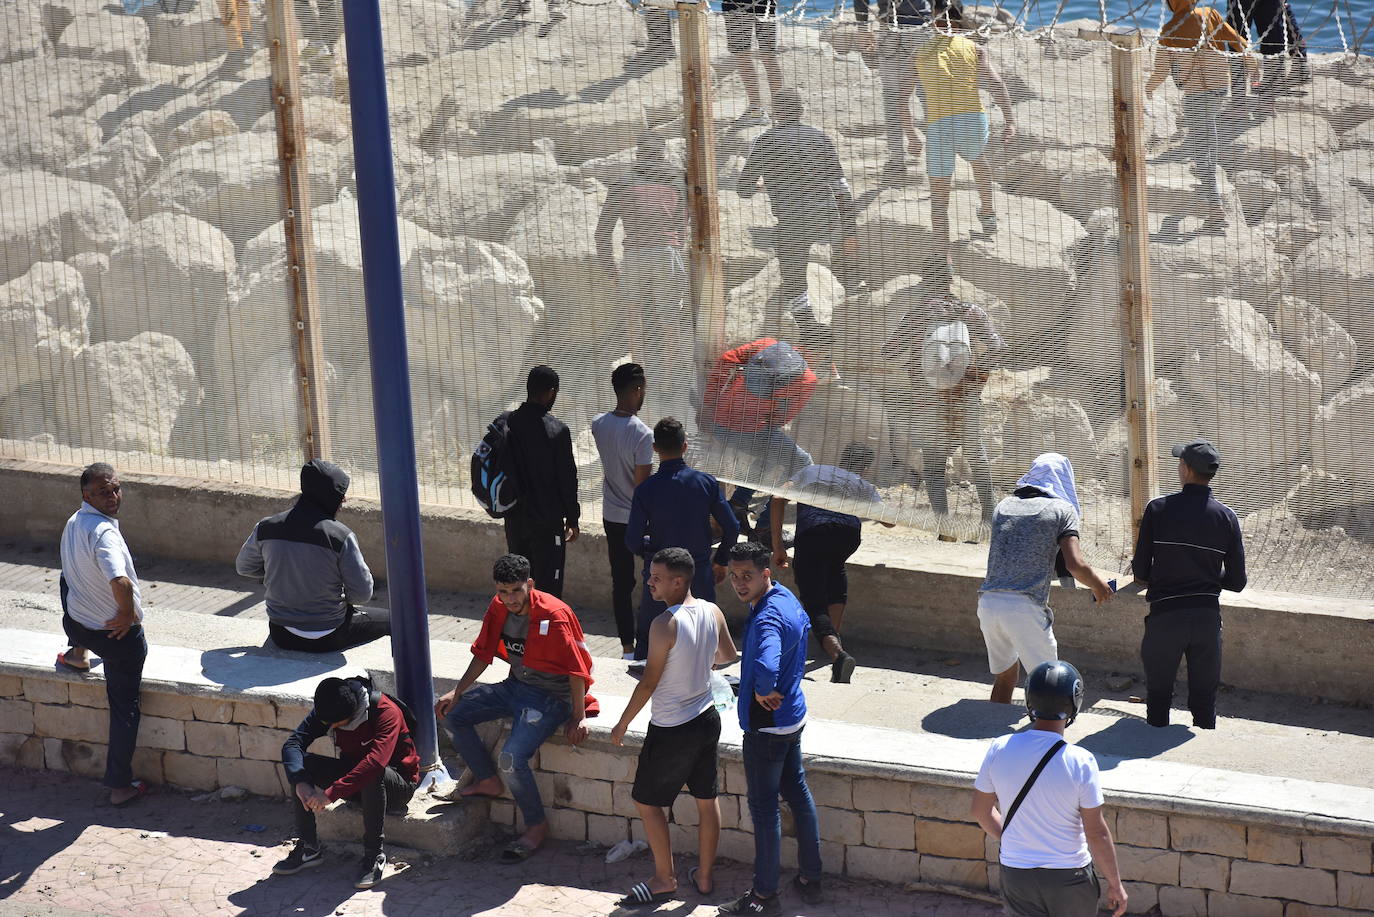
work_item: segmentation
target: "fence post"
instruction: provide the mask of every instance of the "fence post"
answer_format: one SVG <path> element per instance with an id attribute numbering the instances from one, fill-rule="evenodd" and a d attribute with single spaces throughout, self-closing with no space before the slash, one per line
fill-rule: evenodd
<path id="1" fill-rule="evenodd" d="M 272 80 L 272 99 L 277 131 L 282 191 L 283 226 L 288 254 L 288 285 L 292 302 L 292 324 L 301 414 L 301 442 L 305 460 L 328 457 L 331 451 L 323 344 L 315 272 L 309 183 L 300 86 L 298 33 L 292 0 L 267 0 Z"/>
<path id="2" fill-rule="evenodd" d="M 1149 212 L 1147 199 L 1142 37 L 1138 32 L 1121 34 L 1095 30 L 1079 30 L 1080 39 L 1104 41 L 1110 44 L 1113 96 L 1114 155 L 1120 198 L 1119 221 L 1119 249 L 1121 292 L 1119 317 L 1124 347 L 1123 359 L 1128 437 L 1128 477 L 1132 530 L 1137 529 L 1146 505 L 1158 489 L 1158 452 L 1157 421 L 1154 404 L 1154 347 L 1149 260 Z"/>
<path id="3" fill-rule="evenodd" d="M 700 369 L 706 369 L 724 351 L 725 303 L 720 235 L 720 222 L 708 20 L 708 5 L 704 2 L 680 2 L 675 5 L 679 16 L 685 131 L 687 147 L 687 180 L 693 237 L 688 251 L 692 298 L 697 328 L 707 327 L 708 352 Z"/>

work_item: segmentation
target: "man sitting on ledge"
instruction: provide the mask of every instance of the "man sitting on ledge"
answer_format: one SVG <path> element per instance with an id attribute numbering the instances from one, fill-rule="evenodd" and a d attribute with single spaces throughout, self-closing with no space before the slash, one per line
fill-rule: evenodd
<path id="1" fill-rule="evenodd" d="M 495 562 L 493 576 L 497 591 L 484 615 L 480 632 L 471 649 L 474 657 L 458 684 L 435 703 L 436 716 L 445 722 L 458 755 L 473 774 L 474 781 L 461 792 L 463 796 L 492 797 L 501 794 L 503 777 L 523 817 L 526 831 L 502 851 L 500 861 L 510 865 L 527 859 L 543 842 L 547 834 L 546 816 L 529 761 L 537 749 L 565 723 L 568 742 L 579 745 L 587 736 L 586 718 L 600 712 L 596 701 L 589 693 L 592 663 L 580 623 L 568 605 L 552 595 L 535 589 L 529 559 L 517 554 L 505 554 Z M 499 772 L 475 727 L 482 723 L 510 718 L 512 730 L 499 755 Z M 478 678 L 498 655 L 510 663 L 510 676 L 500 683 L 475 685 Z"/>
<path id="2" fill-rule="evenodd" d="M 275 875 L 289 875 L 323 863 L 323 849 L 318 838 L 315 814 L 337 799 L 359 798 L 363 806 L 364 854 L 355 888 L 369 889 L 381 880 L 386 861 L 383 847 L 385 814 L 404 812 L 418 785 L 420 760 L 407 721 L 406 710 L 390 697 L 372 689 L 370 680 L 361 676 L 344 679 L 332 677 L 322 680 L 316 688 L 312 710 L 283 745 L 282 762 L 293 791 L 291 798 L 299 840 L 292 852 L 272 869 Z M 339 756 L 335 758 L 307 753 L 309 746 L 328 733 L 332 733 Z"/>
<path id="3" fill-rule="evenodd" d="M 264 582 L 271 640 L 283 649 L 307 652 L 337 652 L 390 634 L 390 619 L 384 612 L 359 610 L 355 606 L 372 598 L 374 581 L 352 530 L 335 519 L 351 481 L 342 468 L 317 458 L 303 465 L 300 476 L 301 494 L 291 510 L 260 520 L 242 547 L 235 562 L 238 574 Z"/>

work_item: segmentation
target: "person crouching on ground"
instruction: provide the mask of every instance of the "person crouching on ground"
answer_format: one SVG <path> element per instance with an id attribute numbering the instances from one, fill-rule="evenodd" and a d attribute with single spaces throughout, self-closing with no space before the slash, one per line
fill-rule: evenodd
<path id="1" fill-rule="evenodd" d="M 401 707 L 392 698 L 372 689 L 370 680 L 363 677 L 342 679 L 330 676 L 317 685 L 312 710 L 282 746 L 282 762 L 293 791 L 291 797 L 299 839 L 292 852 L 272 869 L 275 875 L 289 875 L 323 863 L 323 848 L 318 838 L 315 814 L 339 799 L 359 798 L 363 808 L 364 854 L 355 888 L 366 889 L 380 883 L 386 862 L 384 846 L 384 820 L 387 812 L 404 812 L 417 787 L 420 775 L 420 759 Z M 307 753 L 309 746 L 331 732 L 339 754 L 337 758 Z"/>

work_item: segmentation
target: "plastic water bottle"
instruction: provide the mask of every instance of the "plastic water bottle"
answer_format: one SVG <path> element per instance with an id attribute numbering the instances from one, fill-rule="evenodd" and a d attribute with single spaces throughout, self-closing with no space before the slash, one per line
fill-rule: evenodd
<path id="1" fill-rule="evenodd" d="M 725 712 L 735 705 L 735 699 L 734 693 L 726 679 L 717 671 L 712 671 L 710 678 L 710 685 L 713 704 L 718 711 Z"/>

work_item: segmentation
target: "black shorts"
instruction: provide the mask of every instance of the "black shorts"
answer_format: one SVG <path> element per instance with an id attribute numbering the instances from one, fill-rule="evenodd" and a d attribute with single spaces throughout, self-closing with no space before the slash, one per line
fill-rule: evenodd
<path id="1" fill-rule="evenodd" d="M 756 42 L 759 51 L 771 53 L 776 51 L 778 32 L 777 22 L 775 17 L 776 9 L 772 0 L 761 0 L 761 2 L 746 2 L 732 4 L 723 9 L 727 38 L 727 50 L 734 54 L 750 52 Z"/>
<path id="2" fill-rule="evenodd" d="M 688 722 L 674 727 L 661 727 L 650 724 L 639 755 L 638 765 L 632 791 L 632 800 L 643 805 L 662 807 L 671 807 L 685 784 L 692 797 L 704 800 L 715 799 L 718 795 L 717 749 L 721 728 L 719 712 L 713 706 Z"/>
<path id="3" fill-rule="evenodd" d="M 843 524 L 827 523 L 804 530 L 795 537 L 793 571 L 800 600 L 809 614 L 821 614 L 829 605 L 846 603 L 848 586 L 846 562 L 857 550 L 861 542 L 861 529 Z"/>

